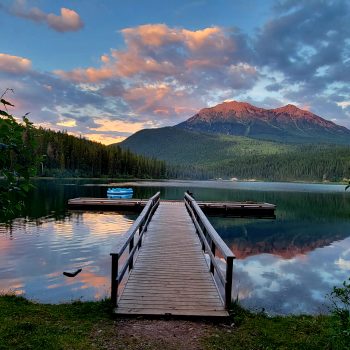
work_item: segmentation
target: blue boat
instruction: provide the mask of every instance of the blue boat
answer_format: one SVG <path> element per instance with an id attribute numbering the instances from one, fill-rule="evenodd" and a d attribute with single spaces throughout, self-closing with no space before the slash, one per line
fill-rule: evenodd
<path id="1" fill-rule="evenodd" d="M 132 195 L 133 193 L 133 189 L 131 188 L 108 188 L 107 193 L 107 195 Z"/>
<path id="2" fill-rule="evenodd" d="M 131 194 L 123 194 L 119 195 L 115 194 L 107 194 L 107 197 L 111 199 L 131 199 L 133 195 L 133 193 L 129 193 Z"/>

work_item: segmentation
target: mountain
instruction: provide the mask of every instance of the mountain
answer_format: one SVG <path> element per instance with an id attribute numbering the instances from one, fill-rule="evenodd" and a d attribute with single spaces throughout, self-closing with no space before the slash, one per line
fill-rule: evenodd
<path id="1" fill-rule="evenodd" d="M 138 154 L 167 161 L 168 176 L 180 178 L 195 178 L 200 179 L 220 177 L 227 178 L 249 179 L 253 178 L 266 180 L 281 181 L 303 180 L 308 181 L 338 181 L 349 177 L 350 161 L 350 131 L 320 117 L 291 105 L 280 108 L 267 110 L 255 107 L 247 103 L 235 102 L 226 102 L 214 107 L 204 109 L 188 120 L 173 127 L 141 130 L 117 145 Z"/>
<path id="2" fill-rule="evenodd" d="M 242 102 L 232 101 L 222 103 L 210 108 L 204 108 L 192 117 L 185 121 L 177 125 L 177 127 L 189 130 L 202 132 L 244 136 L 261 139 L 301 143 L 309 142 L 350 143 L 350 130 L 344 127 L 322 118 L 308 111 L 300 109 L 293 105 L 289 104 L 283 107 L 274 109 L 265 109 L 256 107 L 248 103 Z"/>

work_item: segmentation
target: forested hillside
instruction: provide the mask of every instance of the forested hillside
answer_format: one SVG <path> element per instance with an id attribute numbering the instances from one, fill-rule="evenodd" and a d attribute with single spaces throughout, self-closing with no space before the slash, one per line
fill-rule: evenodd
<path id="1" fill-rule="evenodd" d="M 154 157 L 166 161 L 168 176 L 174 178 L 192 178 L 203 179 L 223 177 L 228 178 L 249 179 L 253 178 L 262 180 L 285 181 L 301 180 L 312 181 L 340 181 L 344 178 L 348 178 L 350 174 L 350 146 L 327 144 L 296 144 L 265 141 L 239 136 L 230 136 L 215 134 L 208 134 L 186 130 L 175 127 L 168 127 L 157 129 L 143 130 L 136 133 L 120 144 L 124 148 L 145 156 Z"/>
<path id="2" fill-rule="evenodd" d="M 36 151 L 38 155 L 43 155 L 43 160 L 37 174 L 47 176 L 72 176 L 95 177 L 105 176 L 114 177 L 160 178 L 164 178 L 166 174 L 165 162 L 152 159 L 139 155 L 135 155 L 131 151 L 122 149 L 119 147 L 111 147 L 103 145 L 99 143 L 72 136 L 64 132 L 56 132 L 39 128 L 36 133 Z"/>

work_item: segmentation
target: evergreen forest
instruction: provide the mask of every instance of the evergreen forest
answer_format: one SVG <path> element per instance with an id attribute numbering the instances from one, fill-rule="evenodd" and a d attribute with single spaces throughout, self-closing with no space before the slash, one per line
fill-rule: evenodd
<path id="1" fill-rule="evenodd" d="M 36 153 L 43 156 L 38 171 L 38 176 L 79 177 L 104 177 L 127 178 L 164 178 L 166 175 L 166 167 L 165 162 L 132 153 L 131 151 L 123 149 L 118 146 L 114 147 L 110 147 L 97 142 L 90 141 L 83 138 L 70 135 L 65 132 L 57 132 L 40 128 L 36 131 Z"/>
<path id="2" fill-rule="evenodd" d="M 213 179 L 218 178 L 228 179 L 235 178 L 239 180 L 250 179 L 273 181 L 321 181 L 339 182 L 350 177 L 350 146 L 346 145 L 307 143 L 289 143 L 254 139 L 246 137 L 217 134 L 209 134 L 185 130 L 175 127 L 167 127 L 157 129 L 141 130 L 119 144 L 125 149 L 129 149 L 133 152 L 149 157 L 154 157 L 167 162 L 167 177 L 173 178 Z"/>

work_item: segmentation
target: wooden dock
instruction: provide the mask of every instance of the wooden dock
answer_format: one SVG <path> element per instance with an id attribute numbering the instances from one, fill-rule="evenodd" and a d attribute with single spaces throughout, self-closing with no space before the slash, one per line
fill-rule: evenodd
<path id="1" fill-rule="evenodd" d="M 118 210 L 128 210 L 132 211 L 141 212 L 147 203 L 147 198 L 146 200 L 138 199 L 114 199 L 102 198 L 78 197 L 80 198 L 68 199 L 68 208 L 78 210 L 109 210 L 113 211 Z"/>
<path id="2" fill-rule="evenodd" d="M 223 242 L 220 237 L 215 235 L 205 218 L 201 218 L 202 213 L 191 216 L 197 208 L 188 198 L 187 203 L 178 201 L 170 202 L 159 201 L 159 192 L 147 204 L 139 217 L 126 235 L 124 243 L 112 253 L 112 278 L 111 299 L 116 306 L 115 313 L 119 315 L 164 315 L 185 316 L 228 317 L 227 307 L 231 301 L 232 283 L 232 265 L 234 256 Z M 219 250 L 227 265 L 225 276 L 218 265 L 215 250 Z M 214 278 L 214 270 L 224 285 L 225 295 L 223 299 Z M 129 274 L 124 289 L 118 297 L 118 288 L 127 270 Z M 123 266 L 119 269 L 119 259 L 128 247 L 129 255 Z M 207 264 L 204 251 L 209 255 L 211 264 Z M 208 236 L 211 243 L 207 241 Z"/>
<path id="3" fill-rule="evenodd" d="M 275 211 L 276 207 L 275 204 L 254 202 L 212 202 L 198 201 L 197 203 L 203 212 L 210 215 L 220 215 L 238 217 L 275 217 Z M 68 209 L 85 210 L 109 210 L 114 211 L 123 210 L 139 212 L 140 213 L 147 203 L 147 200 L 143 199 L 119 199 L 97 198 L 75 198 L 68 201 Z M 183 201 L 162 200 L 162 202 L 177 203 L 183 203 Z"/>
<path id="4" fill-rule="evenodd" d="M 117 314 L 161 314 L 203 316 L 224 316 L 228 315 L 208 267 L 192 221 L 186 210 L 184 202 L 161 202 L 149 225 L 146 236 L 135 266 L 131 272 L 125 288 L 118 302 Z"/>

